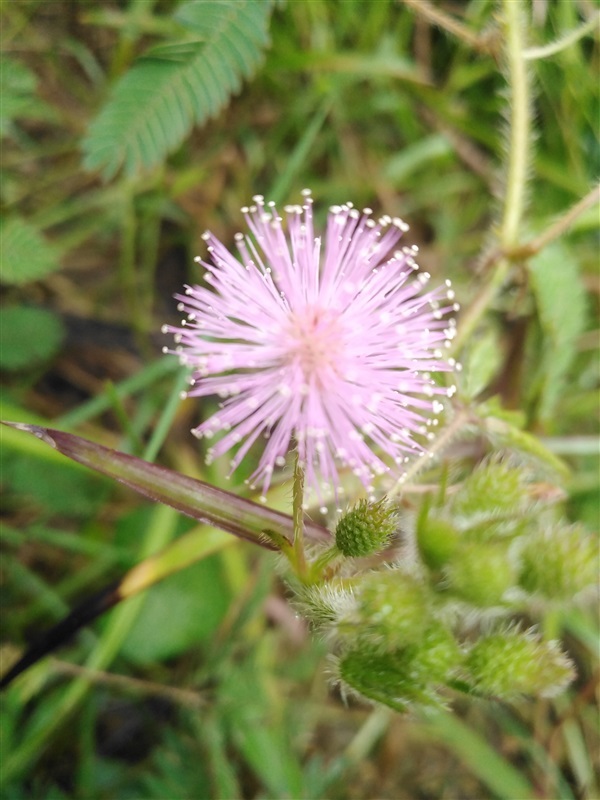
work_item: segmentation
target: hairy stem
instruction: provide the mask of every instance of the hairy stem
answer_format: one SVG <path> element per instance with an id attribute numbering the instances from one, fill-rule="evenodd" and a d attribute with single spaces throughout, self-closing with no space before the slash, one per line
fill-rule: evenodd
<path id="1" fill-rule="evenodd" d="M 506 41 L 505 55 L 510 86 L 510 104 L 511 108 L 507 180 L 503 208 L 503 216 L 500 231 L 500 241 L 505 250 L 517 244 L 525 203 L 526 185 L 530 151 L 530 106 L 528 72 L 523 54 L 524 48 L 524 23 L 522 15 L 522 5 L 514 0 L 503 0 Z"/>
<path id="2" fill-rule="evenodd" d="M 516 247 L 526 202 L 527 175 L 530 155 L 530 103 L 528 73 L 524 56 L 524 23 L 521 4 L 512 0 L 503 0 L 504 13 L 505 53 L 510 91 L 510 121 L 506 183 L 502 208 L 502 217 L 499 228 L 499 244 L 498 257 L 493 260 L 494 268 L 488 279 L 462 317 L 452 349 L 456 353 L 473 332 L 508 276 L 511 263 L 504 253 Z"/>

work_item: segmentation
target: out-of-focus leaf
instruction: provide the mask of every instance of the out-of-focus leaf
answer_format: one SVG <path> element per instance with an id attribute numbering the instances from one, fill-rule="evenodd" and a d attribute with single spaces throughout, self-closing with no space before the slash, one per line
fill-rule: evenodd
<path id="1" fill-rule="evenodd" d="M 122 651 L 131 661 L 141 664 L 149 664 L 177 656 L 196 644 L 201 644 L 213 634 L 226 612 L 229 602 L 229 595 L 217 556 L 210 556 L 167 578 L 156 586 L 146 595 L 135 627 L 131 630 Z M 148 517 L 148 508 L 130 515 L 121 523 L 121 527 L 127 527 L 127 537 L 134 535 L 137 528 L 142 533 Z"/>
<path id="2" fill-rule="evenodd" d="M 585 291 L 579 276 L 574 256 L 562 243 L 558 242 L 546 248 L 530 260 L 528 267 L 532 289 L 535 297 L 543 338 L 541 345 L 541 356 L 535 389 L 538 400 L 538 417 L 543 420 L 550 417 L 563 390 L 569 369 L 576 353 L 576 340 L 585 327 L 586 312 Z"/>
<path id="3" fill-rule="evenodd" d="M 63 460 L 63 464 L 53 464 L 50 469 L 48 463 L 3 448 L 0 462 L 3 472 L 3 480 L 5 488 L 18 493 L 20 497 L 19 502 L 34 506 L 51 513 L 73 516 L 82 516 L 92 514 L 105 495 L 105 481 L 82 470 L 73 469 L 71 464 Z"/>
<path id="4" fill-rule="evenodd" d="M 568 478 L 570 473 L 566 464 L 543 445 L 540 439 L 517 427 L 506 420 L 493 416 L 484 416 L 483 421 L 485 431 L 494 445 L 499 448 L 513 449 L 521 452 L 534 459 L 540 465 L 564 480 Z"/>
<path id="5" fill-rule="evenodd" d="M 201 716 L 201 722 L 198 726 L 200 736 L 182 734 L 182 730 L 161 726 L 162 744 L 154 749 L 143 770 L 135 770 L 136 783 L 128 790 L 123 790 L 122 779 L 117 790 L 123 798 L 181 798 L 236 797 L 241 796 L 241 792 L 215 793 L 215 777 L 211 770 L 212 763 L 206 757 L 203 745 L 210 735 L 206 730 L 213 732 L 212 715 L 208 709 Z"/>
<path id="6" fill-rule="evenodd" d="M 19 118 L 34 118 L 47 117 L 51 111 L 35 94 L 37 79 L 35 75 L 28 67 L 16 60 L 3 56 L 0 60 L 0 94 L 2 98 L 0 105 L 0 137 L 8 135 L 11 129 L 11 125 Z"/>
<path id="7" fill-rule="evenodd" d="M 247 661 L 243 666 L 233 670 L 224 676 L 220 695 L 227 698 L 226 717 L 232 742 L 250 768 L 261 779 L 272 797 L 305 797 L 301 769 L 289 746 L 289 735 L 282 720 L 278 719 L 269 709 L 270 705 L 266 685 L 259 675 L 253 674 L 258 665 Z"/>
<path id="8" fill-rule="evenodd" d="M 39 279 L 56 270 L 60 267 L 57 249 L 32 225 L 17 217 L 0 219 L 0 282 L 10 284 L 22 284 Z"/>
<path id="9" fill-rule="evenodd" d="M 467 353 L 463 359 L 463 378 L 461 382 L 461 392 L 467 399 L 474 399 L 487 386 L 495 374 L 501 359 L 501 352 L 497 332 L 493 329 L 489 329 L 482 335 L 477 337 L 468 347 Z"/>
<path id="10" fill-rule="evenodd" d="M 452 148 L 446 137 L 440 134 L 433 134 L 406 147 L 388 161 L 384 168 L 384 174 L 394 185 L 401 185 L 408 176 L 434 162 L 447 158 L 453 154 Z"/>
<path id="11" fill-rule="evenodd" d="M 37 308 L 12 306 L 1 310 L 0 315 L 0 369 L 15 370 L 34 365 L 49 359 L 59 350 L 64 337 L 64 329 L 59 317 L 50 311 Z"/>
<path id="12" fill-rule="evenodd" d="M 425 727 L 434 737 L 441 741 L 452 751 L 461 757 L 467 769 L 471 771 L 489 788 L 493 795 L 502 798 L 517 798 L 524 800 L 535 797 L 534 790 L 525 777 L 514 766 L 487 743 L 484 738 L 473 731 L 457 717 L 444 710 L 438 710 L 430 713 Z"/>

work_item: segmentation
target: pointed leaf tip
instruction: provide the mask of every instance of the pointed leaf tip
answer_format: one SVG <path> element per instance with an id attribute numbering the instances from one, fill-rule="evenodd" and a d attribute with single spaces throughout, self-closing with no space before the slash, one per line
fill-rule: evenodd
<path id="1" fill-rule="evenodd" d="M 0 424 L 29 433 L 33 435 L 55 449 L 58 449 L 57 444 L 50 434 L 48 429 L 35 425 L 25 423 L 6 421 L 0 420 Z"/>
<path id="2" fill-rule="evenodd" d="M 278 549 L 272 540 L 265 540 L 264 531 L 273 531 L 289 541 L 293 540 L 293 522 L 290 516 L 190 477 L 138 458 L 100 445 L 78 436 L 45 427 L 23 423 L 5 422 L 8 426 L 31 434 L 67 457 L 124 484 L 155 502 L 161 502 L 201 522 L 219 528 L 267 549 Z M 327 541 L 332 535 L 324 528 L 307 520 L 306 533 L 312 539 Z"/>

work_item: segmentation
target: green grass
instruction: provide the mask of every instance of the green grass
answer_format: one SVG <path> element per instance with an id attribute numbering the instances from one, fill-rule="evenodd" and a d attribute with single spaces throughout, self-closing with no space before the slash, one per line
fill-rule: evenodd
<path id="1" fill-rule="evenodd" d="M 204 252 L 200 235 L 207 227 L 228 243 L 243 221 L 239 209 L 257 192 L 282 204 L 297 201 L 301 188 L 311 186 L 321 222 L 329 205 L 348 200 L 409 221 L 408 241 L 421 247 L 420 264 L 438 280 L 451 277 L 462 307 L 457 354 L 464 363 L 464 399 L 490 399 L 488 438 L 546 461 L 538 436 L 570 466 L 563 502 L 567 517 L 597 526 L 598 457 L 592 446 L 598 431 L 598 205 L 591 195 L 600 168 L 597 11 L 588 3 L 519 4 L 525 48 L 541 47 L 588 25 L 547 56 L 513 64 L 507 56 L 508 2 L 432 3 L 440 17 L 434 25 L 425 2 L 302 0 L 251 7 L 254 34 L 246 66 L 230 62 L 239 43 L 233 27 L 210 81 L 196 74 L 195 90 L 207 92 L 206 103 L 162 137 L 134 139 L 128 114 L 156 129 L 169 122 L 156 107 L 145 121 L 152 76 L 143 74 L 144 101 L 135 86 L 151 46 L 171 65 L 207 57 L 196 44 L 179 63 L 171 49 L 201 36 L 180 24 L 195 8 L 169 0 L 87 3 L 34 2 L 3 5 L 3 205 L 1 358 L 3 418 L 49 424 L 242 493 L 251 462 L 227 481 L 223 462 L 205 467 L 200 444 L 188 434 L 202 412 L 195 402 L 178 403 L 179 368 L 162 354 L 161 324 L 180 318 L 171 295 L 198 275 L 192 256 Z M 543 620 L 551 635 L 561 638 L 578 667 L 578 678 L 565 697 L 511 706 L 460 701 L 452 713 L 410 718 L 343 701 L 329 686 L 326 648 L 306 633 L 287 604 L 274 557 L 234 540 L 191 568 L 121 605 L 19 679 L 1 698 L 0 733 L 3 798 L 148 798 L 180 800 L 212 798 L 590 798 L 598 797 L 597 618 L 587 603 Z M 176 515 L 62 459 L 35 440 L 6 428 L 2 432 L 3 540 L 3 666 L 11 663 L 28 638 L 60 619 L 77 600 L 117 579 L 132 565 L 191 528 Z M 529 111 L 515 133 L 516 92 L 529 84 Z M 292 506 L 286 484 L 273 492 L 272 505 Z M 545 245 L 539 255 L 517 250 L 537 238 Z M 584 198 L 588 204 L 562 227 L 561 219 Z M 101 161 L 99 139 L 111 158 Z M 32 319 L 40 337 L 31 345 Z"/>

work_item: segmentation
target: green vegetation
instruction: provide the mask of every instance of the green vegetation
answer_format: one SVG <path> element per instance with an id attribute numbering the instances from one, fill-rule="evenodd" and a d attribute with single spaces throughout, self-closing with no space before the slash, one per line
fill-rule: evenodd
<path id="1" fill-rule="evenodd" d="M 77 603 L 176 541 L 195 563 L 120 605 L 14 682 L 0 699 L 0 778 L 5 798 L 186 798 L 392 798 L 405 797 L 594 798 L 599 793 L 597 716 L 598 622 L 588 585 L 598 522 L 598 146 L 599 13 L 593 3 L 472 0 L 463 4 L 356 0 L 107 0 L 101 3 L 32 1 L 3 3 L 0 128 L 3 148 L 2 178 L 0 367 L 4 380 L 1 417 L 66 430 L 246 496 L 255 453 L 227 480 L 225 458 L 206 467 L 201 444 L 188 433 L 213 402 L 178 401 L 186 377 L 173 358 L 162 356 L 161 324 L 180 322 L 173 294 L 200 275 L 192 257 L 206 254 L 200 234 L 208 227 L 227 244 L 243 223 L 239 209 L 257 192 L 280 203 L 297 202 L 304 186 L 312 188 L 319 223 L 329 205 L 350 201 L 409 221 L 406 243 L 420 245 L 419 263 L 439 282 L 451 277 L 461 309 L 452 355 L 461 361 L 454 415 L 439 427 L 437 462 L 416 465 L 395 495 L 401 524 L 414 524 L 417 549 L 445 597 L 481 605 L 504 596 L 507 585 L 566 601 L 522 610 L 521 625 L 488 635 L 468 656 L 473 680 L 486 691 L 526 691 L 538 673 L 516 686 L 488 666 L 509 645 L 526 668 L 558 638 L 578 673 L 562 696 L 504 704 L 451 698 L 453 712 L 436 707 L 411 717 L 343 698 L 327 677 L 336 672 L 376 701 L 397 690 L 398 663 L 408 660 L 431 679 L 444 677 L 457 658 L 454 644 L 435 623 L 426 633 L 432 652 L 378 652 L 372 662 L 359 647 L 331 666 L 324 644 L 299 625 L 273 554 L 179 516 L 76 464 L 19 430 L 2 429 L 3 670 L 12 664 L 27 641 L 63 617 Z M 309 589 L 303 601 L 326 629 L 342 597 Z M 272 486 L 267 506 L 291 513 L 290 481 Z M 418 610 L 427 601 L 409 584 L 400 588 Z M 523 633 L 535 621 L 546 642 L 538 646 Z M 533 518 L 535 525 L 516 559 L 513 546 Z M 386 587 L 371 585 L 361 601 L 367 609 Z M 561 672 L 559 655 L 546 669 Z M 373 686 L 373 662 L 382 680 Z"/>

